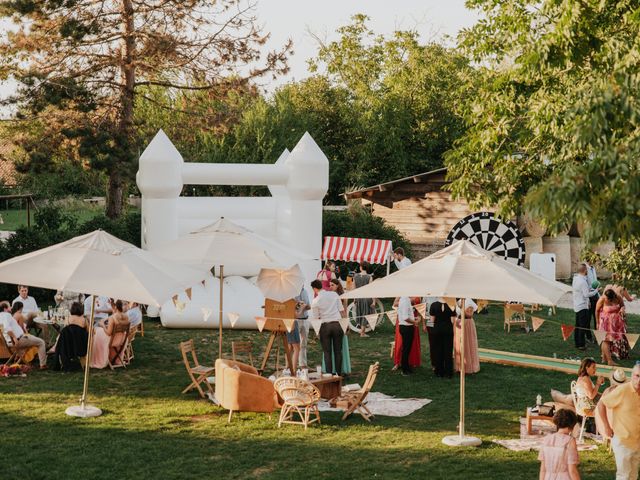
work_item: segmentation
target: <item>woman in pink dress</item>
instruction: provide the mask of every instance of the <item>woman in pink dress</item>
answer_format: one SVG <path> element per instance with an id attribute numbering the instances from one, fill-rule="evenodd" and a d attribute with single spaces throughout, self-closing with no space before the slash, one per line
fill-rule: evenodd
<path id="1" fill-rule="evenodd" d="M 322 282 L 322 288 L 327 291 L 331 290 L 331 280 L 336 279 L 337 277 L 335 272 L 336 268 L 335 262 L 327 259 L 323 270 L 319 271 L 316 278 Z"/>
<path id="2" fill-rule="evenodd" d="M 625 339 L 626 328 L 623 316 L 624 314 L 624 306 L 623 301 L 612 288 L 607 288 L 596 304 L 596 317 L 598 320 L 598 329 L 607 333 L 601 344 L 602 360 L 609 365 L 616 365 L 613 360 L 613 356 L 619 359 L 627 358 L 629 350 L 624 348 L 623 338 Z"/>
<path id="3" fill-rule="evenodd" d="M 110 317 L 105 320 L 100 321 L 97 327 L 95 327 L 94 333 L 90 367 L 99 369 L 106 368 L 108 364 L 110 353 L 112 357 L 127 339 L 127 334 L 122 332 L 116 333 L 111 344 L 111 353 L 109 347 L 113 330 L 116 325 L 125 324 L 129 324 L 128 316 L 123 311 L 123 304 L 121 300 L 117 300 L 113 306 L 114 313 Z"/>
<path id="4" fill-rule="evenodd" d="M 464 351 L 465 357 L 465 374 L 473 374 L 480 371 L 480 364 L 478 350 L 478 345 L 476 328 L 473 315 L 477 308 L 477 304 L 470 299 L 465 299 L 465 326 L 464 337 L 465 347 Z M 455 363 L 454 367 L 456 372 L 460 372 L 461 358 L 461 344 L 460 340 L 462 328 L 462 323 L 460 315 L 455 323 L 454 334 L 454 339 Z"/>
<path id="5" fill-rule="evenodd" d="M 572 411 L 567 409 L 561 409 L 553 416 L 553 421 L 558 429 L 557 433 L 547 435 L 544 439 L 538 458 L 541 462 L 540 474 L 539 480 L 580 480 L 580 474 L 578 469 L 579 459 L 576 441 L 571 435 L 572 430 L 577 422 L 576 414 Z"/>

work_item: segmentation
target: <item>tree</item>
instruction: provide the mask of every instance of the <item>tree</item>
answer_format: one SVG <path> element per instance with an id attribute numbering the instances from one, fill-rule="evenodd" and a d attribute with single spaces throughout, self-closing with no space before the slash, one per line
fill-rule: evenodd
<path id="1" fill-rule="evenodd" d="M 16 27 L 0 44 L 0 78 L 14 77 L 20 84 L 18 94 L 9 100 L 18 107 L 16 120 L 29 125 L 17 138 L 29 156 L 24 168 L 35 168 L 38 163 L 45 164 L 52 155 L 40 153 L 44 150 L 69 149 L 93 167 L 108 171 L 107 216 L 117 217 L 122 209 L 122 197 L 140 146 L 136 144 L 134 109 L 136 98 L 153 102 L 141 89 L 158 85 L 173 90 L 209 91 L 222 96 L 237 88 L 245 88 L 249 82 L 267 74 L 277 75 L 287 71 L 286 60 L 291 48 L 290 41 L 281 50 L 268 53 L 264 62 L 258 67 L 251 67 L 261 59 L 261 49 L 267 38 L 256 25 L 252 4 L 241 0 L 221 0 L 217 2 L 200 0 L 0 0 L 0 15 L 13 21 Z"/>
<path id="2" fill-rule="evenodd" d="M 577 221 L 586 225 L 585 240 L 590 243 L 610 239 L 616 242 L 631 242 L 640 235 L 640 164 L 638 160 L 640 152 L 640 98 L 637 94 L 640 86 L 640 11 L 634 2 L 582 0 L 554 1 L 496 0 L 469 0 L 466 5 L 482 10 L 484 18 L 462 35 L 463 46 L 475 62 L 482 67 L 483 78 L 477 94 L 466 110 L 467 130 L 446 158 L 452 191 L 456 197 L 464 197 L 476 207 L 497 206 L 500 214 L 507 218 L 526 209 L 556 232 Z"/>

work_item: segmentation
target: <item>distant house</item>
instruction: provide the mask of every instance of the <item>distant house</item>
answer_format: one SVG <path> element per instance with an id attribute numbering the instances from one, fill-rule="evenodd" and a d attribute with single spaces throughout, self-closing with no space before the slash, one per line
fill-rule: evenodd
<path id="1" fill-rule="evenodd" d="M 398 229 L 411 243 L 415 259 L 419 259 L 444 247 L 447 235 L 457 222 L 474 212 L 464 200 L 453 200 L 450 192 L 442 188 L 449 183 L 446 179 L 447 168 L 441 168 L 343 194 L 347 200 L 360 201 L 363 206 L 371 208 L 372 213 Z"/>

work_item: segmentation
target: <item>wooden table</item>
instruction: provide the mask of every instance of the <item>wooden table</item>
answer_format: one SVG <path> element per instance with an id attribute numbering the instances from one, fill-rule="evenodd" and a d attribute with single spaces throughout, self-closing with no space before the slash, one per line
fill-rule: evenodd
<path id="1" fill-rule="evenodd" d="M 321 377 L 319 378 L 310 376 L 309 381 L 314 385 L 320 390 L 321 398 L 327 399 L 331 399 L 341 395 L 342 389 L 342 377 L 336 375 L 329 377 Z"/>
<path id="2" fill-rule="evenodd" d="M 533 420 L 541 420 L 549 422 L 553 424 L 553 416 L 545 416 L 534 413 L 531 412 L 531 407 L 528 407 L 526 411 L 526 418 L 527 434 L 532 436 L 532 424 Z"/>

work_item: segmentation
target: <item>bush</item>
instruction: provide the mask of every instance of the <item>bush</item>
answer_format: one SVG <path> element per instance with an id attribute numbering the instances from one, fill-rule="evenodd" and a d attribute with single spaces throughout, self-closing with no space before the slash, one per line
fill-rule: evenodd
<path id="1" fill-rule="evenodd" d="M 374 216 L 366 210 L 358 206 L 354 206 L 344 211 L 325 211 L 323 215 L 323 236 L 335 236 L 391 240 L 394 249 L 401 246 L 404 249 L 407 256 L 411 257 L 411 248 L 409 243 L 405 237 L 394 227 L 386 223 L 382 218 Z M 356 270 L 359 265 L 355 262 L 337 262 L 342 266 L 340 276 L 345 278 L 349 270 Z M 386 269 L 382 268 L 376 268 L 375 276 L 384 276 Z"/>
<path id="2" fill-rule="evenodd" d="M 43 172 L 30 172 L 26 174 L 19 175 L 17 180 L 19 191 L 33 193 L 36 199 L 56 199 L 71 196 L 105 196 L 107 178 L 105 174 L 97 171 L 87 169 L 78 164 L 70 162 L 66 162 L 54 166 L 53 171 Z"/>

